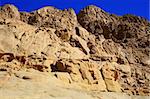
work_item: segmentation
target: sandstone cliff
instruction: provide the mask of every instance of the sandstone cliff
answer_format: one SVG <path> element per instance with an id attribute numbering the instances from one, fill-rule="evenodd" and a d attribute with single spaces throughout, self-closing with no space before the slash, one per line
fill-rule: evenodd
<path id="1" fill-rule="evenodd" d="M 20 99 L 20 97 L 24 97 L 26 99 L 40 99 L 34 97 L 39 97 L 46 99 L 47 96 L 56 99 L 55 97 L 63 97 L 63 94 L 55 94 L 56 91 L 65 92 L 71 95 L 60 99 L 84 99 L 105 99 L 107 95 L 92 93 L 95 92 L 106 92 L 106 94 L 110 92 L 121 93 L 132 95 L 149 96 L 150 94 L 150 59 L 149 54 L 150 50 L 149 46 L 150 24 L 146 19 L 132 15 L 117 16 L 117 15 L 110 14 L 95 6 L 91 5 L 83 9 L 76 15 L 73 9 L 64 10 L 60 10 L 53 7 L 45 7 L 29 13 L 25 12 L 19 12 L 15 6 L 7 4 L 1 7 L 0 12 L 0 77 L 0 96 L 4 99 L 10 99 L 10 97 L 5 94 L 10 93 L 14 99 Z M 27 93 L 36 93 L 36 90 L 42 90 L 35 94 L 26 96 Z M 81 94 L 76 91 L 69 91 L 67 89 L 84 91 Z M 12 91 L 18 90 L 18 95 Z M 46 92 L 53 90 L 54 92 L 48 93 Z M 84 95 L 82 97 L 78 98 L 78 95 Z M 30 88 L 28 88 L 28 83 L 30 83 Z M 130 99 L 127 95 L 125 99 Z M 3 94 L 2 90 L 7 91 Z M 54 82 L 58 83 L 59 87 Z M 19 88 L 15 87 L 17 84 Z M 23 91 L 24 89 L 24 93 L 20 93 Z"/>

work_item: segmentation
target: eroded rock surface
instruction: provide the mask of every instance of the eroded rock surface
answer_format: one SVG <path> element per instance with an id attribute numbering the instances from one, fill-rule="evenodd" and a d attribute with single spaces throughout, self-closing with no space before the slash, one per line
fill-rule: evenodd
<path id="1" fill-rule="evenodd" d="M 105 99 L 109 98 L 105 94 L 113 95 L 115 93 L 122 98 L 123 95 L 125 99 L 135 98 L 135 96 L 131 97 L 126 94 L 133 95 L 148 96 L 141 99 L 148 99 L 150 93 L 150 68 L 149 47 L 150 23 L 144 18 L 131 15 L 118 16 L 110 14 L 95 6 L 89 6 L 80 11 L 77 16 L 72 9 L 66 10 L 60 10 L 53 7 L 45 7 L 29 13 L 25 12 L 19 12 L 15 6 L 7 4 L 1 7 L 0 14 L 0 96 L 5 97 L 2 99 L 10 99 L 10 97 L 5 96 L 3 90 L 11 94 L 16 99 L 20 99 L 20 97 L 24 97 L 25 99 L 39 97 L 43 98 L 58 99 L 59 95 L 63 99 L 84 99 Z M 18 84 L 19 88 L 23 88 L 23 85 L 28 86 L 27 82 L 31 84 L 31 88 L 28 87 L 29 91 L 25 89 L 17 96 L 13 92 L 13 88 L 18 89 L 13 85 Z M 39 85 L 43 85 L 39 89 L 44 91 L 40 94 L 34 94 L 38 96 L 32 96 L 35 91 Z M 52 82 L 52 79 L 58 83 L 59 87 Z M 60 90 L 67 93 L 64 95 L 59 93 Z M 49 92 L 56 88 L 57 93 Z M 80 89 L 81 93 L 75 91 Z M 37 76 L 38 72 L 42 77 Z M 23 95 L 27 93 L 29 97 Z M 84 96 L 79 98 L 80 95 Z M 46 87 L 45 84 L 49 84 Z"/>

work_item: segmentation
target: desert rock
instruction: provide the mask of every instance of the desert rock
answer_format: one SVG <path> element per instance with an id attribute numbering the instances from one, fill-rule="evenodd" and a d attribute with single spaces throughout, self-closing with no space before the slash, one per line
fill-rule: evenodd
<path id="1" fill-rule="evenodd" d="M 4 99 L 10 99 L 8 94 L 16 99 L 20 99 L 20 97 L 26 99 L 39 97 L 45 99 L 49 98 L 52 99 L 84 99 L 111 99 L 107 96 L 112 96 L 127 99 L 133 98 L 134 99 L 139 98 L 144 99 L 148 99 L 150 94 L 150 79 L 149 75 L 150 73 L 149 44 L 150 22 L 143 18 L 131 15 L 118 16 L 116 15 L 110 14 L 99 8 L 93 5 L 87 7 L 82 10 L 76 15 L 73 9 L 60 10 L 53 7 L 48 6 L 32 12 L 19 12 L 15 6 L 7 4 L 1 7 L 0 12 L 0 96 Z M 133 96 L 138 95 L 140 96 Z"/>

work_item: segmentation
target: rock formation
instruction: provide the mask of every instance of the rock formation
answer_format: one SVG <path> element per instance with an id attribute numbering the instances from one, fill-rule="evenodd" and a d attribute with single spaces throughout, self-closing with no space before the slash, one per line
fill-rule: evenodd
<path id="1" fill-rule="evenodd" d="M 7 78 L 15 77 L 26 80 L 31 79 L 30 76 L 25 76 L 27 71 L 33 69 L 30 74 L 34 76 L 40 70 L 39 75 L 46 74 L 47 79 L 50 79 L 47 77 L 53 77 L 55 81 L 59 80 L 63 83 L 67 84 L 67 86 L 79 86 L 75 89 L 79 90 L 78 87 L 82 90 L 91 92 L 95 91 L 100 92 L 113 92 L 117 93 L 120 92 L 132 95 L 150 96 L 150 59 L 149 55 L 150 49 L 149 47 L 150 23 L 144 18 L 131 15 L 118 16 L 116 15 L 110 14 L 97 7 L 92 5 L 87 7 L 83 9 L 76 15 L 73 9 L 65 10 L 60 10 L 53 7 L 45 7 L 35 11 L 29 13 L 27 12 L 19 12 L 15 6 L 7 4 L 1 7 L 0 12 L 0 74 L 6 73 L 7 76 L 4 76 L 5 82 L 11 82 Z M 3 79 L 0 78 L 0 88 L 3 86 Z M 96 98 L 88 98 L 91 99 L 102 99 L 94 94 Z M 34 74 L 33 70 L 36 70 L 35 74 Z"/>

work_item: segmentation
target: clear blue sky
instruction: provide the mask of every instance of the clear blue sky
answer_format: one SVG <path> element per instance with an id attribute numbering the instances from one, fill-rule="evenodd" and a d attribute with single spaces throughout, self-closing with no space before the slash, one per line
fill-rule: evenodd
<path id="1" fill-rule="evenodd" d="M 86 6 L 91 4 L 96 5 L 108 12 L 111 13 L 118 14 L 116 15 L 133 14 L 139 16 L 145 17 L 146 18 L 150 20 L 149 11 L 150 0 L 0 0 L 0 5 L 9 4 L 7 3 L 13 4 L 18 7 L 20 11 L 27 11 L 27 12 L 35 10 L 44 6 L 53 6 L 60 9 L 69 8 L 73 8 L 76 12 L 77 13 L 83 8 Z"/>

